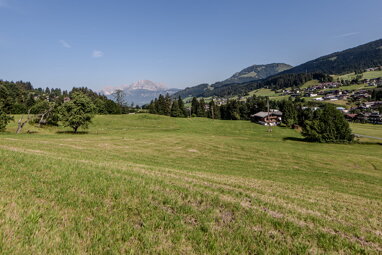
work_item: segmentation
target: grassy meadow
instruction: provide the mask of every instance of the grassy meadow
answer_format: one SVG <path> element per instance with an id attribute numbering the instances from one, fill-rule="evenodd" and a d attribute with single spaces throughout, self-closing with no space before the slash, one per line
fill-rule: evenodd
<path id="1" fill-rule="evenodd" d="M 245 121 L 228 121 L 199 118 L 185 119 L 143 114 L 136 115 L 97 116 L 87 133 L 72 134 L 63 128 L 40 128 L 25 126 L 23 134 L 15 135 L 16 123 L 9 125 L 7 132 L 0 135 L 0 254 L 238 254 L 360 254 L 377 254 L 382 252 L 382 146 L 376 141 L 365 139 L 356 145 L 305 143 L 297 131 L 284 128 L 274 128 L 270 134 L 265 127 Z M 369 125 L 355 125 L 356 132 L 382 137 L 382 129 Z"/>
<path id="2" fill-rule="evenodd" d="M 377 78 L 382 77 L 382 71 L 367 71 L 362 73 L 362 78 L 365 79 L 373 79 Z M 357 75 L 354 72 L 352 73 L 341 75 L 333 75 L 333 77 L 336 81 L 339 77 L 340 80 L 350 80 L 355 79 Z"/>

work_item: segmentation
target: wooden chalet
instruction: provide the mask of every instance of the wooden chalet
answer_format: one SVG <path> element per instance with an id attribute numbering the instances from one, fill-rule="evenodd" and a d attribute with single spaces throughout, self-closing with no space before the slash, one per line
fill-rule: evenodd
<path id="1" fill-rule="evenodd" d="M 268 111 L 270 112 L 259 112 L 250 116 L 252 122 L 258 123 L 262 125 L 271 126 L 276 126 L 280 124 L 282 119 L 282 112 L 278 110 L 272 110 L 274 109 L 270 110 Z"/>

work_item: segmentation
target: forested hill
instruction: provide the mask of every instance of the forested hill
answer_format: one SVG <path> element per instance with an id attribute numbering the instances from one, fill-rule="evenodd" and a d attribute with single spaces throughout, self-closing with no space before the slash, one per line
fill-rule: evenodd
<path id="1" fill-rule="evenodd" d="M 319 72 L 329 74 L 342 74 L 360 71 L 362 71 L 368 68 L 373 67 L 382 66 L 382 39 L 381 39 L 352 48 L 343 51 L 330 54 L 302 64 L 281 73 L 302 73 L 309 72 L 307 73 Z"/>
<path id="2" fill-rule="evenodd" d="M 244 95 L 252 90 L 265 87 L 270 88 L 284 88 L 294 86 L 299 86 L 313 77 L 321 81 L 326 81 L 330 80 L 329 74 L 342 74 L 354 72 L 361 72 L 368 68 L 382 66 L 382 39 L 339 52 L 333 53 L 308 62 L 298 66 L 285 70 L 260 80 L 245 81 L 240 83 L 236 82 L 227 83 L 225 82 L 216 83 L 211 85 L 203 84 L 183 90 L 175 94 L 176 97 L 180 96 L 183 98 L 191 96 L 199 97 L 220 96 L 229 96 Z M 237 77 L 249 75 L 253 74 L 252 70 L 253 66 L 243 70 L 225 81 L 233 80 Z M 279 65 L 286 65 L 282 68 L 287 68 L 286 64 L 276 64 Z"/>
<path id="3" fill-rule="evenodd" d="M 293 67 L 289 65 L 284 63 L 271 63 L 273 64 L 257 65 L 253 65 L 246 68 L 236 73 L 229 78 L 223 81 L 217 82 L 210 85 L 206 83 L 191 87 L 187 87 L 186 89 L 179 91 L 173 95 L 174 99 L 180 96 L 183 98 L 190 96 L 197 96 L 201 95 L 206 91 L 214 90 L 227 85 L 231 86 L 232 85 L 236 84 L 239 86 L 244 83 L 256 81 L 275 75 L 281 72 Z"/>
<path id="4" fill-rule="evenodd" d="M 271 63 L 273 64 L 257 65 L 253 65 L 246 68 L 234 74 L 234 75 L 227 79 L 221 82 L 218 82 L 212 85 L 214 87 L 218 87 L 227 84 L 238 83 L 249 82 L 251 81 L 264 79 L 268 77 L 272 76 L 281 72 L 289 69 L 293 67 L 292 66 L 284 63 Z"/>

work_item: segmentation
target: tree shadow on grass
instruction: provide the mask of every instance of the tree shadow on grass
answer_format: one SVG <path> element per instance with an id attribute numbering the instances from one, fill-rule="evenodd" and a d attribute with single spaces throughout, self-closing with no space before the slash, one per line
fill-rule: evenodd
<path id="1" fill-rule="evenodd" d="M 60 134 L 69 134 L 80 135 L 89 134 L 89 132 L 87 131 L 76 131 L 78 132 L 70 131 L 58 131 L 55 133 Z"/>
<path id="2" fill-rule="evenodd" d="M 26 133 L 27 134 L 36 134 L 40 132 L 27 130 Z"/>
<path id="3" fill-rule="evenodd" d="M 382 145 L 382 143 L 380 142 L 370 142 L 358 141 L 353 142 L 356 144 L 365 145 Z"/>
<path id="4" fill-rule="evenodd" d="M 310 142 L 310 141 L 304 138 L 294 137 L 285 137 L 284 136 L 283 141 L 291 141 L 306 142 Z"/>
<path id="5" fill-rule="evenodd" d="M 362 141 L 354 140 L 354 142 L 346 143 L 326 143 L 329 144 L 352 144 L 369 145 L 382 145 L 382 143 L 380 142 L 366 142 Z M 298 142 L 313 143 L 319 143 L 317 142 L 311 141 L 305 138 L 293 137 L 285 137 L 284 136 L 283 141 L 294 141 Z"/>

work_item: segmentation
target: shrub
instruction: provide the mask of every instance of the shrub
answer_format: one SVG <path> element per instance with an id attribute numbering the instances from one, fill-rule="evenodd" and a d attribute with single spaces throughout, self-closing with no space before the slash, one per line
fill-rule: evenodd
<path id="1" fill-rule="evenodd" d="M 8 116 L 5 112 L 6 111 L 3 111 L 1 104 L 0 107 L 0 132 L 3 132 L 10 121 L 13 120 L 13 117 Z"/>

